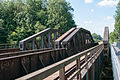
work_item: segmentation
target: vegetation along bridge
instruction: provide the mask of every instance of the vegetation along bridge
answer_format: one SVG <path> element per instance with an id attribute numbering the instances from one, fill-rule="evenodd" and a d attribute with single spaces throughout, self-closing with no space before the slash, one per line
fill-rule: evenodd
<path id="1" fill-rule="evenodd" d="M 103 41 L 99 42 L 100 43 L 95 43 L 92 37 L 90 32 L 88 30 L 81 28 L 71 28 L 69 31 L 65 32 L 66 33 L 57 30 L 48 28 L 23 40 L 19 42 L 19 48 L 15 48 L 14 44 L 14 48 L 2 49 L 0 49 L 0 80 L 7 80 L 11 79 L 22 80 L 54 80 L 82 80 L 99 80 L 101 79 L 101 75 L 105 66 L 105 64 L 108 64 L 110 60 L 111 57 L 113 65 L 113 70 L 114 78 L 115 80 L 119 80 L 120 75 L 119 66 L 119 61 L 116 57 L 115 46 L 112 46 L 109 42 L 109 32 L 108 27 L 105 27 Z M 107 80 L 113 79 L 109 77 Z"/>

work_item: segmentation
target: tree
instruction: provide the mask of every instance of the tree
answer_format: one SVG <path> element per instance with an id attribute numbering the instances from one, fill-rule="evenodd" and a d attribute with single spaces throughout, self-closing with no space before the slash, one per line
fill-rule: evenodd
<path id="1" fill-rule="evenodd" d="M 12 0 L 8 1 L 9 0 L 5 1 L 0 1 L 0 43 L 11 43 L 15 41 L 18 43 L 21 40 L 38 32 L 46 28 L 51 28 L 58 29 L 62 31 L 66 31 L 72 27 L 76 26 L 75 25 L 75 23 L 72 17 L 73 16 L 72 13 L 73 9 L 70 5 L 69 3 L 64 0 Z"/>
<path id="2" fill-rule="evenodd" d="M 6 27 L 4 24 L 4 20 L 2 19 L 0 19 L 0 44 L 7 42 L 4 40 L 7 40 L 8 31 L 7 33 L 6 30 L 7 32 Z"/>
<path id="3" fill-rule="evenodd" d="M 70 29 L 70 28 L 75 26 L 75 23 L 73 19 L 72 18 L 72 14 L 70 13 L 74 10 L 73 9 L 70 5 L 69 3 L 64 0 L 48 0 L 48 9 L 47 7 L 48 16 L 47 27 L 58 29 L 64 31 L 66 31 Z"/>
<path id="4" fill-rule="evenodd" d="M 17 41 L 17 43 L 21 40 L 36 33 L 46 28 L 45 26 L 44 26 L 46 24 L 47 20 L 46 14 L 44 13 L 46 13 L 45 9 L 46 11 L 44 4 L 45 6 L 45 0 L 26 0 L 26 4 L 25 2 L 23 6 L 22 4 L 23 9 L 24 10 L 20 12 L 15 16 L 16 24 L 17 22 L 17 26 L 15 30 L 15 31 L 12 32 L 9 36 L 9 41 L 10 39 L 12 43 L 12 41 Z M 43 27 L 43 26 L 45 27 L 43 29 Z"/>
<path id="5" fill-rule="evenodd" d="M 9 33 L 10 35 L 12 31 L 14 31 L 17 25 L 16 26 L 16 21 L 14 19 L 15 15 L 19 12 L 20 12 L 20 8 L 21 9 L 19 5 L 16 3 L 15 5 L 13 1 L 0 1 L 0 25 L 1 23 L 0 28 L 0 43 L 7 43 L 8 41 L 7 40 Z"/>
<path id="6" fill-rule="evenodd" d="M 96 34 L 97 33 L 93 33 L 92 36 L 95 42 L 101 41 L 102 39 L 102 37 L 101 36 Z"/>
<path id="7" fill-rule="evenodd" d="M 115 28 L 118 32 L 120 29 L 120 2 L 119 2 L 116 8 L 117 8 L 115 16 Z"/>
<path id="8" fill-rule="evenodd" d="M 109 38 L 110 36 L 110 41 L 111 43 L 116 42 L 118 42 L 119 37 L 117 36 L 120 36 L 120 1 L 117 5 L 116 9 L 117 8 L 118 9 L 114 12 L 116 12 L 115 17 L 115 25 L 114 26 L 115 28 L 113 32 L 111 32 Z"/>
<path id="9" fill-rule="evenodd" d="M 118 31 L 117 30 L 113 30 L 115 31 L 111 32 L 109 38 L 110 36 L 110 41 L 111 43 L 116 42 L 118 42 Z"/>

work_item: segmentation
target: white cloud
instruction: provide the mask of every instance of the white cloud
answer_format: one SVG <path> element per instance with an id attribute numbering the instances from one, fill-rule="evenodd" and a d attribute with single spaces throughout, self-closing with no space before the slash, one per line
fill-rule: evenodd
<path id="1" fill-rule="evenodd" d="M 110 24 L 114 27 L 115 23 Z"/>
<path id="2" fill-rule="evenodd" d="M 100 6 L 108 6 L 113 7 L 111 6 L 118 5 L 116 4 L 120 1 L 118 0 L 103 0 L 97 4 Z"/>
<path id="3" fill-rule="evenodd" d="M 89 10 L 92 12 L 94 12 L 94 9 Z"/>
<path id="4" fill-rule="evenodd" d="M 112 20 L 114 18 L 112 16 L 108 16 L 103 19 L 105 20 Z"/>
<path id="5" fill-rule="evenodd" d="M 84 21 L 85 24 L 90 24 L 94 22 L 91 21 Z"/>
<path id="6" fill-rule="evenodd" d="M 85 3 L 92 3 L 94 1 L 92 0 L 85 0 Z"/>
<path id="7" fill-rule="evenodd" d="M 114 31 L 114 25 L 115 23 L 114 22 L 110 24 L 109 27 L 109 31 L 112 32 Z"/>

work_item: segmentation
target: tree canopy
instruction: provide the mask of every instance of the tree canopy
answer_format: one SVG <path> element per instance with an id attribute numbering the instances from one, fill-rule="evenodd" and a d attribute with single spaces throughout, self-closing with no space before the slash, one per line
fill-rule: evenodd
<path id="1" fill-rule="evenodd" d="M 115 17 L 115 23 L 114 28 L 115 28 L 113 32 L 110 33 L 110 41 L 111 43 L 116 42 L 118 42 L 118 38 L 120 38 L 117 36 L 120 36 L 120 2 L 118 3 L 116 8 L 117 8 L 115 12 L 116 12 Z"/>
<path id="2" fill-rule="evenodd" d="M 62 31 L 66 31 L 71 28 L 74 27 L 75 27 L 75 23 L 72 17 L 73 17 L 72 11 L 73 13 L 73 8 L 71 7 L 69 3 L 64 0 L 12 0 L 10 1 L 0 1 L 0 43 L 18 42 L 23 39 L 46 28 L 51 28 L 58 29 Z"/>

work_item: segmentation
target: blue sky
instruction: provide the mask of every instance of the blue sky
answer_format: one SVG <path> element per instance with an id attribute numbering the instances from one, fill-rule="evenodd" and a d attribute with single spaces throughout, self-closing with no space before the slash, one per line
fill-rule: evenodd
<path id="1" fill-rule="evenodd" d="M 104 27 L 107 26 L 109 27 L 109 32 L 112 32 L 114 29 L 114 25 L 115 21 L 114 18 L 116 7 L 117 4 L 119 0 L 67 0 L 70 4 L 74 10 L 73 14 L 73 18 L 74 18 L 76 24 L 88 30 L 92 33 L 96 33 L 102 36 L 103 38 L 104 31 Z"/>

